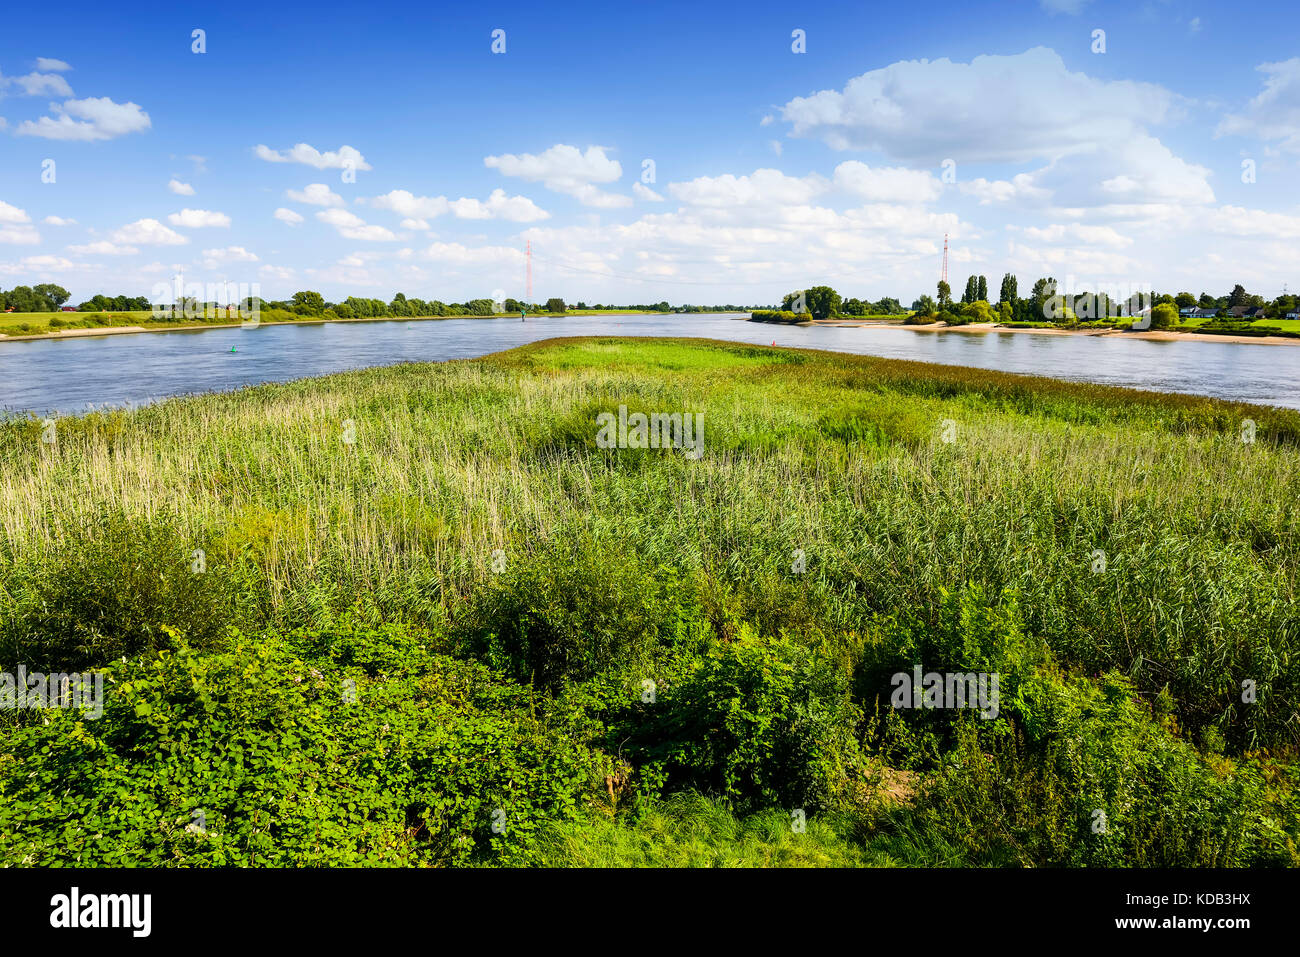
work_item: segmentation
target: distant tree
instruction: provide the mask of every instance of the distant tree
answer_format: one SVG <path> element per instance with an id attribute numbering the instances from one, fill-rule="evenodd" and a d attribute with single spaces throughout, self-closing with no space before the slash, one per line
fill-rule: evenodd
<path id="1" fill-rule="evenodd" d="M 1175 305 L 1180 308 L 1191 308 L 1197 306 L 1197 300 L 1195 296 L 1189 292 L 1179 292 L 1174 298 Z"/>
<path id="2" fill-rule="evenodd" d="M 940 280 L 937 286 L 937 299 L 939 308 L 945 309 L 952 303 L 951 294 L 951 289 L 949 285 L 946 281 Z"/>
<path id="3" fill-rule="evenodd" d="M 551 313 L 564 313 L 566 310 L 566 305 L 563 299 L 559 298 L 552 298 L 547 300 L 546 310 Z"/>
<path id="4" fill-rule="evenodd" d="M 70 293 L 65 289 L 55 284 L 40 284 L 33 287 L 33 292 L 39 297 L 48 301 L 52 310 L 61 307 L 70 297 Z"/>
<path id="5" fill-rule="evenodd" d="M 980 274 L 978 281 L 978 285 L 976 301 L 981 301 L 988 302 L 988 287 L 986 277 Z"/>
<path id="6" fill-rule="evenodd" d="M 1238 284 L 1233 287 L 1233 289 L 1228 299 L 1228 307 L 1244 306 L 1248 304 L 1248 295 L 1242 285 Z"/>
<path id="7" fill-rule="evenodd" d="M 292 301 L 294 310 L 303 314 L 318 314 L 324 311 L 325 302 L 320 293 L 312 291 L 301 291 L 293 294 Z"/>
<path id="8" fill-rule="evenodd" d="M 961 314 L 962 318 L 969 322 L 989 323 L 996 320 L 988 303 L 983 300 L 976 300 L 971 303 L 966 304 L 962 307 Z"/>
<path id="9" fill-rule="evenodd" d="M 31 287 L 24 286 L 16 286 L 6 294 L 7 307 L 12 307 L 15 312 L 33 312 L 42 311 L 39 307 L 40 301 Z"/>
<path id="10" fill-rule="evenodd" d="M 974 275 L 968 276 L 968 278 L 962 298 L 962 304 L 968 304 L 975 301 L 978 297 L 978 278 Z"/>
<path id="11" fill-rule="evenodd" d="M 1005 303 L 1011 303 L 1014 305 L 1018 298 L 1017 278 L 1012 274 L 1006 272 L 1002 280 L 999 301 Z"/>
<path id="12" fill-rule="evenodd" d="M 914 304 L 914 310 L 918 315 L 925 316 L 932 316 L 937 313 L 936 301 L 927 295 L 922 295 Z"/>
<path id="13" fill-rule="evenodd" d="M 1198 304 L 1200 308 L 1207 309 L 1216 307 L 1216 299 L 1206 292 L 1202 292 L 1198 300 Z"/>
<path id="14" fill-rule="evenodd" d="M 1151 329 L 1168 329 L 1178 324 L 1179 318 L 1177 309 L 1174 304 L 1166 302 L 1154 305 L 1151 312 Z"/>
<path id="15" fill-rule="evenodd" d="M 840 295 L 834 290 L 827 286 L 813 286 L 804 291 L 809 312 L 814 319 L 824 319 L 833 317 L 839 313 L 842 303 Z"/>
<path id="16" fill-rule="evenodd" d="M 841 314 L 851 316 L 866 316 L 871 305 L 856 298 L 851 298 L 843 301 L 841 308 Z"/>

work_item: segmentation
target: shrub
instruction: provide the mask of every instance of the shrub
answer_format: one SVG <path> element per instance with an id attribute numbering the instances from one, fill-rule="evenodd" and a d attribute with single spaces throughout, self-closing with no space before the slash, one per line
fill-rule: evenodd
<path id="1" fill-rule="evenodd" d="M 849 677 L 792 640 L 759 637 L 743 625 L 737 639 L 714 648 L 685 680 L 664 692 L 639 732 L 629 743 L 630 753 L 641 763 L 661 767 L 669 787 L 687 786 L 717 795 L 747 807 L 805 808 L 810 811 L 835 806 L 845 798 L 850 779 L 860 767 L 860 752 L 856 730 L 862 714 L 849 698 Z"/>
<path id="2" fill-rule="evenodd" d="M 467 651 L 511 677 L 549 689 L 558 689 L 566 681 L 581 681 L 612 667 L 643 659 L 657 641 L 661 626 L 671 621 L 659 583 L 643 571 L 635 559 L 608 544 L 585 538 L 557 539 L 511 561 L 507 569 L 474 594 L 457 626 L 458 640 Z"/>

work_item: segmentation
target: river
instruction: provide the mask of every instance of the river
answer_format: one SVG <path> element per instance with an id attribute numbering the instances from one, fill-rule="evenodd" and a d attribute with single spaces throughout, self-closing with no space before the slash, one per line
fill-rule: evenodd
<path id="1" fill-rule="evenodd" d="M 918 332 L 902 328 L 794 327 L 741 322 L 729 314 L 651 315 L 551 317 L 415 321 L 357 322 L 227 328 L 0 343 L 0 408 L 12 413 L 69 414 L 107 406 L 125 406 L 174 395 L 234 389 L 248 384 L 282 381 L 376 365 L 475 357 L 549 337 L 583 335 L 704 337 L 926 361 L 1165 391 L 1199 394 L 1300 409 L 1300 347 L 1209 341 L 1149 341 L 1118 336 L 1098 337 L 1013 333 Z"/>

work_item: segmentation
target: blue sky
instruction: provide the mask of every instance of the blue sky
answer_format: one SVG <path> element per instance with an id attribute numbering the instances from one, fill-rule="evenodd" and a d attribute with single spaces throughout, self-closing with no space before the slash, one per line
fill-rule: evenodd
<path id="1" fill-rule="evenodd" d="M 803 285 L 830 283 L 847 296 L 912 298 L 935 287 L 945 231 L 951 235 L 951 278 L 958 289 L 968 273 L 1018 273 L 1023 288 L 1046 273 L 1081 285 L 1223 292 L 1237 281 L 1264 295 L 1300 288 L 1300 21 L 1292 3 L 1027 0 L 1018 3 L 834 4 L 747 3 L 383 5 L 225 4 L 205 10 L 164 5 L 10 4 L 0 47 L 0 287 L 58 281 L 79 301 L 97 292 L 145 295 L 182 268 L 188 281 L 257 283 L 267 299 L 315 288 L 332 300 L 350 294 L 389 298 L 396 292 L 443 301 L 524 293 L 523 243 L 533 242 L 534 299 L 636 302 L 767 303 Z M 492 53 L 492 30 L 505 30 L 505 53 Z M 192 53 L 194 29 L 205 30 L 206 53 Z M 806 53 L 793 52 L 792 31 L 805 31 Z"/>

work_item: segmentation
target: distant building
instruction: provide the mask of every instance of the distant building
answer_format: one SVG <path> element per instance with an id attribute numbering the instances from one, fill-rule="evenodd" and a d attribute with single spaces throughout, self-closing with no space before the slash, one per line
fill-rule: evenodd
<path id="1" fill-rule="evenodd" d="M 1217 308 L 1209 308 L 1195 307 L 1189 315 L 1193 318 L 1213 318 L 1217 316 L 1218 312 Z"/>
<path id="2" fill-rule="evenodd" d="M 64 306 L 60 308 L 62 312 L 75 312 L 77 311 L 76 307 L 68 306 Z"/>
<path id="3" fill-rule="evenodd" d="M 1238 306 L 1232 307 L 1227 311 L 1232 318 L 1253 320 L 1264 318 L 1265 309 L 1259 307 Z"/>

